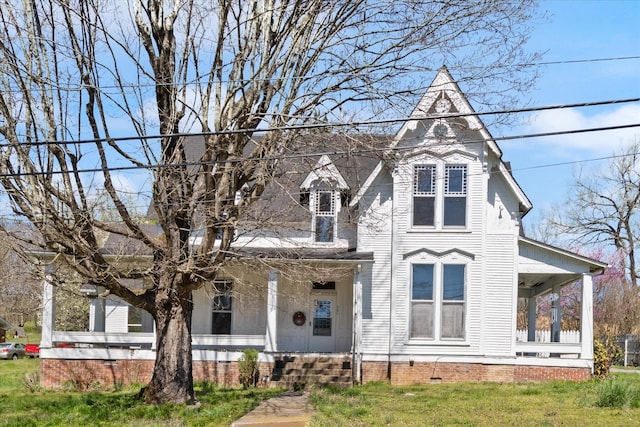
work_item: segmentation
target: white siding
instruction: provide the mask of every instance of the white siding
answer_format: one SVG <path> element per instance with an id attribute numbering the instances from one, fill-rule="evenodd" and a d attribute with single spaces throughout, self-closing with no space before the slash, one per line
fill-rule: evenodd
<path id="1" fill-rule="evenodd" d="M 486 195 L 484 184 L 485 177 L 480 159 L 482 153 L 476 151 L 465 154 L 456 153 L 449 155 L 442 153 L 435 159 L 428 154 L 413 157 L 406 163 L 401 163 L 394 178 L 394 199 L 399 208 L 394 211 L 393 296 L 393 311 L 391 317 L 393 324 L 392 354 L 423 354 L 474 355 L 480 353 L 481 343 L 481 318 L 482 296 L 484 219 Z M 464 341 L 447 341 L 409 340 L 410 321 L 411 262 L 421 261 L 425 254 L 407 255 L 421 249 L 426 250 L 432 260 L 421 262 L 457 263 L 462 257 L 467 266 L 465 303 L 466 313 L 466 336 Z M 434 163 L 443 158 L 446 163 L 468 164 L 467 225 L 465 229 L 422 228 L 412 227 L 412 197 L 413 165 Z M 454 146 L 448 146 L 448 150 L 480 150 L 482 146 Z M 443 210 L 437 200 L 435 210 Z"/>
<path id="2" fill-rule="evenodd" d="M 498 355 L 503 356 L 514 355 L 513 347 L 515 330 L 515 313 L 516 303 L 514 299 L 516 292 L 515 253 L 517 236 L 501 235 L 488 235 L 487 240 L 487 259 L 483 317 L 484 353 L 488 355 Z"/>
<path id="3" fill-rule="evenodd" d="M 374 255 L 374 264 L 363 264 L 361 277 L 362 283 L 362 351 L 371 354 L 388 354 L 389 336 L 390 306 L 390 292 L 392 260 L 391 243 L 391 218 L 394 206 L 392 189 L 393 182 L 390 174 L 385 171 L 378 176 L 360 202 L 359 206 L 361 217 L 358 229 L 358 251 L 363 252 L 373 251 Z"/>

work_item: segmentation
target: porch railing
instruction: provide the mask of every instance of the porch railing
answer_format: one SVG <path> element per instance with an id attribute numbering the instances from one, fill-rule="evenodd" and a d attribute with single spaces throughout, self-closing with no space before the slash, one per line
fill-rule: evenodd
<path id="1" fill-rule="evenodd" d="M 550 330 L 536 330 L 535 336 L 537 341 L 533 342 L 528 341 L 528 330 L 516 330 L 516 351 L 518 354 L 529 355 L 539 357 L 550 357 L 553 355 L 563 357 L 578 357 L 582 352 L 582 345 L 580 337 L 580 331 L 560 331 L 560 342 L 551 342 L 551 334 Z"/>
<path id="2" fill-rule="evenodd" d="M 55 345 L 62 346 L 69 345 L 83 347 L 99 347 L 150 348 L 155 347 L 155 333 L 119 333 L 85 332 L 53 331 L 52 340 Z M 192 337 L 192 345 L 194 349 L 237 348 L 245 348 L 249 347 L 262 348 L 265 344 L 265 335 L 217 335 L 195 334 Z"/>

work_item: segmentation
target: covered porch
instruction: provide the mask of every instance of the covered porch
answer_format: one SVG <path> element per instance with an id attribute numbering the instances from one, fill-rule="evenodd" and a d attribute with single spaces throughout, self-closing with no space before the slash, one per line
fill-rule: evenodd
<path id="1" fill-rule="evenodd" d="M 231 285 L 226 294 L 215 291 L 215 287 L 206 287 L 194 294 L 192 337 L 194 375 L 198 378 L 198 363 L 208 367 L 205 371 L 212 372 L 214 363 L 218 369 L 224 364 L 233 366 L 248 347 L 260 352 L 259 362 L 271 370 L 282 358 L 303 357 L 337 357 L 351 361 L 354 345 L 354 303 L 357 289 L 361 288 L 359 271 L 361 263 L 372 262 L 369 255 L 350 253 L 342 256 L 306 258 L 283 263 L 260 261 L 251 269 L 246 261 L 230 264 L 221 281 Z M 89 298 L 90 310 L 89 329 L 81 331 L 56 330 L 56 286 L 45 280 L 41 355 L 43 361 L 72 361 L 110 365 L 112 370 L 120 362 L 135 362 L 147 365 L 155 360 L 156 330 L 148 314 L 130 316 L 136 309 L 121 301 L 117 303 L 102 296 L 99 289 L 83 286 L 82 290 Z M 219 326 L 221 321 L 228 322 L 224 327 Z M 268 263 L 272 268 L 263 268 Z"/>
<path id="2" fill-rule="evenodd" d="M 519 237 L 518 278 L 518 297 L 527 299 L 527 341 L 516 340 L 515 347 L 517 356 L 529 359 L 533 357 L 550 359 L 544 364 L 559 365 L 570 363 L 567 359 L 579 359 L 593 367 L 593 277 L 603 273 L 608 264 L 560 249 L 528 238 Z M 566 286 L 579 281 L 581 285 L 579 297 L 580 307 L 579 338 L 578 342 L 563 342 L 561 335 L 562 330 L 561 289 Z M 550 342 L 541 342 L 536 336 L 538 307 L 537 297 L 549 294 L 551 302 L 549 323 L 551 332 Z"/>

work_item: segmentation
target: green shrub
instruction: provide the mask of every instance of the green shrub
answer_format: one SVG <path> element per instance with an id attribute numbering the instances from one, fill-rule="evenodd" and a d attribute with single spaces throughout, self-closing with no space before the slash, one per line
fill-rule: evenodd
<path id="1" fill-rule="evenodd" d="M 609 375 L 610 369 L 614 361 L 620 357 L 622 353 L 622 351 L 610 337 L 604 337 L 603 339 L 594 341 L 594 376 L 601 379 L 607 378 Z"/>
<path id="2" fill-rule="evenodd" d="M 240 378 L 240 384 L 245 388 L 256 386 L 259 378 L 258 351 L 254 349 L 243 349 L 243 354 L 238 361 L 239 365 Z"/>

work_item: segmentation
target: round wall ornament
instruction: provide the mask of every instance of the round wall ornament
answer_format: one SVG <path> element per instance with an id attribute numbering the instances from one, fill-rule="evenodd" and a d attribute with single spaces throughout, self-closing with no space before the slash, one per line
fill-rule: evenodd
<path id="1" fill-rule="evenodd" d="M 293 323 L 298 326 L 302 326 L 306 321 L 306 317 L 304 313 L 300 311 L 298 311 L 294 313 L 293 318 Z"/>

